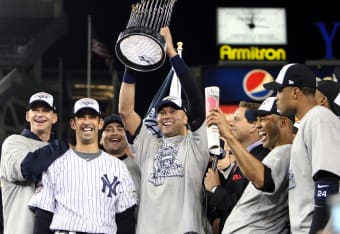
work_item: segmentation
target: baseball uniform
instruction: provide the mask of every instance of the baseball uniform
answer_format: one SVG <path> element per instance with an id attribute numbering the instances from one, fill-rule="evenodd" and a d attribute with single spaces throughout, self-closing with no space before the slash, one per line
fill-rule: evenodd
<path id="1" fill-rule="evenodd" d="M 271 169 L 271 175 L 276 189 L 272 192 L 264 192 L 258 189 L 251 183 L 248 184 L 242 195 L 230 214 L 226 221 L 222 232 L 223 234 L 232 233 L 250 233 L 254 234 L 273 233 L 289 233 L 288 224 L 289 224 L 288 207 L 288 173 L 290 156 L 291 144 L 287 144 L 276 147 L 268 153 L 266 157 L 262 161 L 264 165 Z"/>
<path id="2" fill-rule="evenodd" d="M 76 152 L 70 149 L 65 154 L 55 161 L 43 175 L 42 182 L 43 187 L 40 192 L 36 193 L 32 198 L 29 204 L 32 207 L 36 207 L 53 213 L 53 219 L 49 229 L 54 230 L 58 230 L 77 231 L 93 233 L 98 233 L 115 234 L 117 230 L 115 219 L 116 213 L 120 213 L 136 204 L 136 196 L 134 184 L 128 171 L 125 164 L 118 159 L 102 151 L 96 154 L 88 154 Z"/>
<path id="3" fill-rule="evenodd" d="M 336 175 L 340 176 L 339 146 L 340 140 L 340 126 L 338 118 L 327 108 L 320 106 L 315 106 L 307 112 L 305 116 L 301 119 L 299 129 L 293 143 L 291 155 L 290 169 L 289 198 L 289 214 L 291 218 L 291 223 L 292 233 L 308 233 L 311 226 L 314 207 L 314 198 L 315 184 L 313 177 L 317 172 L 321 170 L 330 172 Z"/>

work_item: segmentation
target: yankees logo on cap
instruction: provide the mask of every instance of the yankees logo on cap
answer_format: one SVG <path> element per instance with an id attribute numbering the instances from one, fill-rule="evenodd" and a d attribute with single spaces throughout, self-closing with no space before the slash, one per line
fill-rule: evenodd
<path id="1" fill-rule="evenodd" d="M 98 113 L 98 115 L 102 115 L 101 114 L 98 102 L 95 100 L 91 98 L 82 98 L 75 102 L 73 110 L 73 113 L 76 114 L 81 110 L 84 109 L 91 109 Z"/>
<path id="2" fill-rule="evenodd" d="M 32 95 L 29 100 L 29 106 L 31 109 L 32 105 L 33 105 L 39 102 L 42 102 L 46 104 L 52 109 L 55 111 L 56 111 L 56 107 L 54 105 L 54 99 L 52 95 L 48 93 L 44 92 L 39 92 Z"/>

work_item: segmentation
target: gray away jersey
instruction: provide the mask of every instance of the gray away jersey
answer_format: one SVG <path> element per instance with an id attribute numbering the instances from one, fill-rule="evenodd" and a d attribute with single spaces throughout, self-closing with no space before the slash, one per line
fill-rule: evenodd
<path id="1" fill-rule="evenodd" d="M 28 203 L 35 190 L 35 183 L 25 180 L 21 172 L 21 163 L 29 152 L 32 152 L 41 147 L 47 145 L 47 143 L 33 139 L 20 135 L 11 135 L 3 141 L 1 156 L 1 167 L 0 171 L 1 175 L 1 181 L 2 199 L 4 219 L 4 234 L 29 234 L 33 232 L 33 218 L 34 220 L 33 212 L 28 207 Z"/>
<path id="2" fill-rule="evenodd" d="M 292 233 L 308 233 L 312 222 L 312 218 L 314 207 L 314 182 L 312 177 L 320 170 L 326 170 L 340 176 L 339 143 L 340 145 L 340 123 L 338 118 L 327 108 L 320 106 L 316 106 L 307 112 L 307 113 L 302 119 L 300 123 L 299 129 L 293 143 L 291 154 L 291 158 L 289 174 L 289 210 Z"/>
<path id="3" fill-rule="evenodd" d="M 225 222 L 222 234 L 234 233 L 245 233 L 260 234 L 269 233 L 273 234 L 282 233 L 289 233 L 288 224 L 289 220 L 288 211 L 288 173 L 290 156 L 291 144 L 284 145 L 275 147 L 263 160 L 263 162 L 271 171 L 275 186 L 275 191 L 269 193 L 258 190 L 250 181 L 242 195 Z"/>

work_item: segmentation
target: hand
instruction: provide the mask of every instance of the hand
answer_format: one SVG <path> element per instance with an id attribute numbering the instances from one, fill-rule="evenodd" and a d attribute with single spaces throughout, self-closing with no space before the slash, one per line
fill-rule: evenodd
<path id="1" fill-rule="evenodd" d="M 220 180 L 218 172 L 218 170 L 215 170 L 215 171 L 210 168 L 209 168 L 204 179 L 204 185 L 207 191 L 211 192 L 212 188 L 217 185 L 220 185 Z"/>
<path id="2" fill-rule="evenodd" d="M 233 135 L 231 131 L 231 129 L 225 115 L 221 110 L 220 108 L 215 108 L 210 110 L 206 120 L 207 120 L 207 126 L 212 126 L 210 125 L 215 124 L 217 125 L 219 130 L 220 136 L 227 140 L 234 136 Z"/>
<path id="3" fill-rule="evenodd" d="M 165 26 L 167 27 L 162 27 L 160 31 L 160 35 L 164 38 L 166 45 L 166 52 L 169 57 L 170 58 L 171 58 L 177 55 L 176 49 L 174 47 L 172 38 L 171 33 L 169 27 Z"/>

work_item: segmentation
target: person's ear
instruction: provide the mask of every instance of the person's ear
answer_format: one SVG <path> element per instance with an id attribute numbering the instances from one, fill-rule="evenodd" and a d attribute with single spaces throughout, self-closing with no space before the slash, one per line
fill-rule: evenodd
<path id="1" fill-rule="evenodd" d="M 52 123 L 55 124 L 58 120 L 58 115 L 55 113 L 54 112 L 52 119 Z"/>
<path id="2" fill-rule="evenodd" d="M 104 123 L 104 121 L 101 117 L 99 120 L 99 130 L 102 130 Z"/>
<path id="3" fill-rule="evenodd" d="M 71 119 L 70 120 L 69 122 L 71 129 L 76 130 L 76 125 L 74 119 L 73 118 Z"/>

